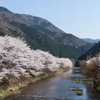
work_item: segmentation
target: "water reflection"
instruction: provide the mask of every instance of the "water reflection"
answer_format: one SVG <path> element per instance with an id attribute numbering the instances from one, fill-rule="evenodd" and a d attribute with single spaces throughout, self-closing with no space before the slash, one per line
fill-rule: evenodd
<path id="1" fill-rule="evenodd" d="M 66 72 L 61 74 L 62 75 L 52 76 L 51 76 L 47 78 L 43 79 L 31 84 L 23 89 L 22 93 L 21 93 L 17 95 L 9 96 L 11 97 L 4 99 L 7 100 L 100 100 L 100 94 L 95 91 L 93 87 L 93 86 L 86 84 L 82 83 L 76 84 L 78 83 L 73 82 L 73 80 L 79 78 L 84 77 L 84 75 L 83 75 L 79 72 L 80 70 L 80 68 L 76 67 L 72 68 L 74 69 L 70 69 L 70 70 Z M 83 90 L 83 92 L 84 92 L 82 96 L 79 96 L 73 92 L 70 88 L 71 87 L 77 87 Z"/>

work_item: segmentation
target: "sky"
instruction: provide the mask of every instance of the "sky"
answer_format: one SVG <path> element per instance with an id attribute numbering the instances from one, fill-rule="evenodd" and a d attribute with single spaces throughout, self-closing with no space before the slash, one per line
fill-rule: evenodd
<path id="1" fill-rule="evenodd" d="M 100 39 L 100 0 L 0 0 L 0 6 L 6 7 L 6 8 L 15 13 L 23 14 L 27 14 L 39 17 L 46 19 L 59 28 L 65 32 L 68 33 L 72 34 L 80 38 L 85 38 Z"/>

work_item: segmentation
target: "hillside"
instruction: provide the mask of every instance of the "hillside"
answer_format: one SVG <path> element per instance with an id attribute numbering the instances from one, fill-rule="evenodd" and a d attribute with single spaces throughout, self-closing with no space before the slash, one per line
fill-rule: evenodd
<path id="1" fill-rule="evenodd" d="M 5 12 L 5 10 L 3 11 L 4 10 L 0 10 L 0 17 L 1 21 L 5 21 L 6 22 L 2 22 L 6 24 L 4 25 L 5 27 L 7 23 L 9 27 L 9 22 L 16 22 L 20 23 L 25 24 L 28 26 L 36 27 L 35 26 L 37 25 L 41 27 L 38 27 L 39 29 L 43 31 L 43 30 L 48 31 L 44 29 L 47 29 L 53 32 L 49 33 L 49 35 L 53 36 L 52 37 L 60 42 L 61 42 L 67 45 L 70 45 L 77 46 L 75 45 L 80 46 L 84 45 L 89 42 L 83 41 L 83 40 L 78 38 L 71 34 L 67 34 L 62 31 L 55 26 L 53 24 L 46 20 L 42 18 L 37 17 L 29 15 L 21 14 L 17 14 L 9 12 L 9 10 Z M 51 27 L 52 25 L 52 28 L 49 28 L 47 27 Z M 0 9 L 3 9 L 2 6 Z M 6 9 L 5 7 L 4 9 Z"/>
<path id="2" fill-rule="evenodd" d="M 51 31 L 62 33 L 63 31 L 55 26 L 50 22 L 45 19 L 38 17 L 25 14 L 22 14 L 23 17 L 30 21 L 35 23 L 37 25 L 42 26 L 42 27 Z"/>
<path id="3" fill-rule="evenodd" d="M 80 38 L 77 37 L 71 34 L 66 33 L 62 32 L 64 33 L 52 32 L 38 25 L 33 26 L 41 30 L 50 36 L 54 39 L 61 43 L 65 44 L 66 45 L 78 47 L 81 47 L 79 46 L 90 44 L 91 46 L 91 43 L 85 41 L 80 39 Z"/>
<path id="4" fill-rule="evenodd" d="M 74 57 L 76 60 L 77 56 L 79 56 L 75 51 L 68 46 L 64 45 L 65 44 L 60 44 L 60 43 L 53 39 L 45 33 L 42 31 L 36 28 L 30 27 L 24 24 L 17 23 L 13 22 L 14 23 L 10 23 L 12 24 L 23 31 L 25 34 L 26 35 L 33 41 L 39 45 L 40 47 L 44 48 L 45 51 L 48 51 L 52 54 L 56 56 L 59 56 L 59 53 L 62 52 L 62 57 L 68 57 L 69 58 Z"/>
<path id="5" fill-rule="evenodd" d="M 59 56 L 60 52 L 62 55 L 62 57 L 67 57 L 71 58 L 76 59 L 83 53 L 89 49 L 92 45 L 91 43 L 84 41 L 74 36 L 75 35 L 65 33 L 61 30 L 55 26 L 50 22 L 42 18 L 37 17 L 29 15 L 23 14 L 19 14 L 13 13 L 7 9 L 3 7 L 0 7 L 0 30 L 5 34 L 7 34 L 16 37 L 20 36 L 21 37 L 25 37 L 25 38 L 27 42 L 31 47 L 31 48 L 36 49 L 40 49 L 46 51 L 48 51 L 55 56 Z M 82 48 L 86 47 L 85 48 L 85 49 Z"/>
<path id="6" fill-rule="evenodd" d="M 92 57 L 99 53 L 100 51 L 100 41 L 96 44 L 90 49 L 85 53 L 81 55 L 78 59 L 79 60 L 85 60 L 87 56 L 88 55 Z"/>
<path id="7" fill-rule="evenodd" d="M 0 19 L 1 19 L 7 22 L 17 22 L 25 24 L 29 26 L 38 25 L 39 25 L 49 30 L 62 33 L 63 31 L 58 28 L 48 21 L 42 18 L 37 17 L 29 15 L 21 14 L 12 13 L 12 12 L 7 9 L 3 7 L 0 7 Z"/>

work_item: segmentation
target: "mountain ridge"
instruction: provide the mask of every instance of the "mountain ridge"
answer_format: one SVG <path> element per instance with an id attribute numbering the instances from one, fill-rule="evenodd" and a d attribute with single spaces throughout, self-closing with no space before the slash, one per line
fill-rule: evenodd
<path id="1" fill-rule="evenodd" d="M 12 12 L 11 11 L 4 7 L 0 7 L 0 11 L 8 12 Z"/>
<path id="2" fill-rule="evenodd" d="M 82 40 L 92 43 L 98 43 L 100 40 L 100 39 L 96 39 L 86 38 L 82 38 Z"/>
<path id="3" fill-rule="evenodd" d="M 75 44 L 75 46 L 81 46 L 86 44 L 89 43 L 85 41 L 81 39 L 80 39 L 77 37 L 71 34 L 68 34 L 59 29 L 53 25 L 53 24 L 46 20 L 42 18 L 33 16 L 31 15 L 24 14 L 20 14 L 10 13 L 10 14 L 6 12 L 3 11 L 3 13 L 1 10 L 0 15 L 0 19 L 6 22 L 7 24 L 11 22 L 16 22 L 20 23 L 25 24 L 28 26 L 30 26 L 35 27 L 33 26 L 38 25 L 53 32 L 58 32 L 54 34 L 56 35 L 54 36 L 51 35 L 51 37 L 55 39 L 59 42 L 61 42 L 65 44 L 66 45 L 71 45 Z M 52 27 L 54 28 L 49 28 Z M 72 40 L 70 39 L 73 38 Z M 8 24 L 7 26 L 9 26 Z"/>
<path id="4" fill-rule="evenodd" d="M 41 26 L 51 31 L 62 33 L 63 33 L 63 31 L 54 25 L 50 22 L 43 18 L 38 17 L 26 14 L 23 14 L 21 15 L 25 17 L 29 19 L 27 20 L 29 20 L 35 23 L 36 24 Z"/>
<path id="5" fill-rule="evenodd" d="M 12 36 L 19 37 L 17 36 L 24 37 L 27 41 L 27 42 L 31 47 L 33 49 L 40 49 L 45 51 L 49 51 L 54 55 L 59 57 L 59 53 L 62 52 L 62 57 L 67 57 L 77 59 L 77 57 L 88 49 L 92 46 L 92 44 L 83 40 L 82 40 L 75 36 L 71 34 L 64 33 L 63 31 L 59 29 L 50 22 L 42 18 L 24 14 L 19 14 L 13 13 L 8 11 L 8 12 L 4 10 L 5 11 L 0 11 L 0 29 L 5 33 Z M 87 49 L 83 49 L 84 45 L 86 48 Z M 54 28 L 50 28 L 51 26 Z M 42 42 L 45 41 L 44 43 Z M 48 28 L 49 25 L 49 29 Z M 88 48 L 87 46 L 88 44 Z"/>

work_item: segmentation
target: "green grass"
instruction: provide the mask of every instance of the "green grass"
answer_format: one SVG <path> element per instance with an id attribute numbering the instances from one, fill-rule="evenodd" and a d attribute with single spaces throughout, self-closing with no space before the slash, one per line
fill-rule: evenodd
<path id="1" fill-rule="evenodd" d="M 80 79 L 76 79 L 72 82 L 81 83 Z"/>
<path id="2" fill-rule="evenodd" d="M 2 96 L 0 96 L 0 99 L 2 99 Z"/>
<path id="3" fill-rule="evenodd" d="M 59 75 L 64 72 L 59 72 L 54 74 L 55 75 Z"/>
<path id="4" fill-rule="evenodd" d="M 100 91 L 100 86 L 98 85 L 97 84 L 96 89 Z"/>
<path id="5" fill-rule="evenodd" d="M 88 79 L 84 78 L 80 79 L 76 79 L 72 82 L 80 83 L 84 82 L 85 83 L 89 83 L 93 81 L 93 78 Z"/>
<path id="6" fill-rule="evenodd" d="M 67 68 L 63 67 L 62 68 L 64 71 L 65 73 L 67 70 Z"/>
<path id="7" fill-rule="evenodd" d="M 79 95 L 82 95 L 83 94 L 83 90 L 78 88 L 70 88 L 73 92 Z"/>
<path id="8" fill-rule="evenodd" d="M 92 82 L 93 80 L 93 78 L 88 79 L 84 78 L 81 80 L 84 82 Z"/>
<path id="9" fill-rule="evenodd" d="M 17 89 L 14 91 L 7 90 L 2 93 L 0 93 L 0 99 L 10 96 L 12 94 L 17 94 L 21 92 L 23 90 L 21 89 Z"/>

